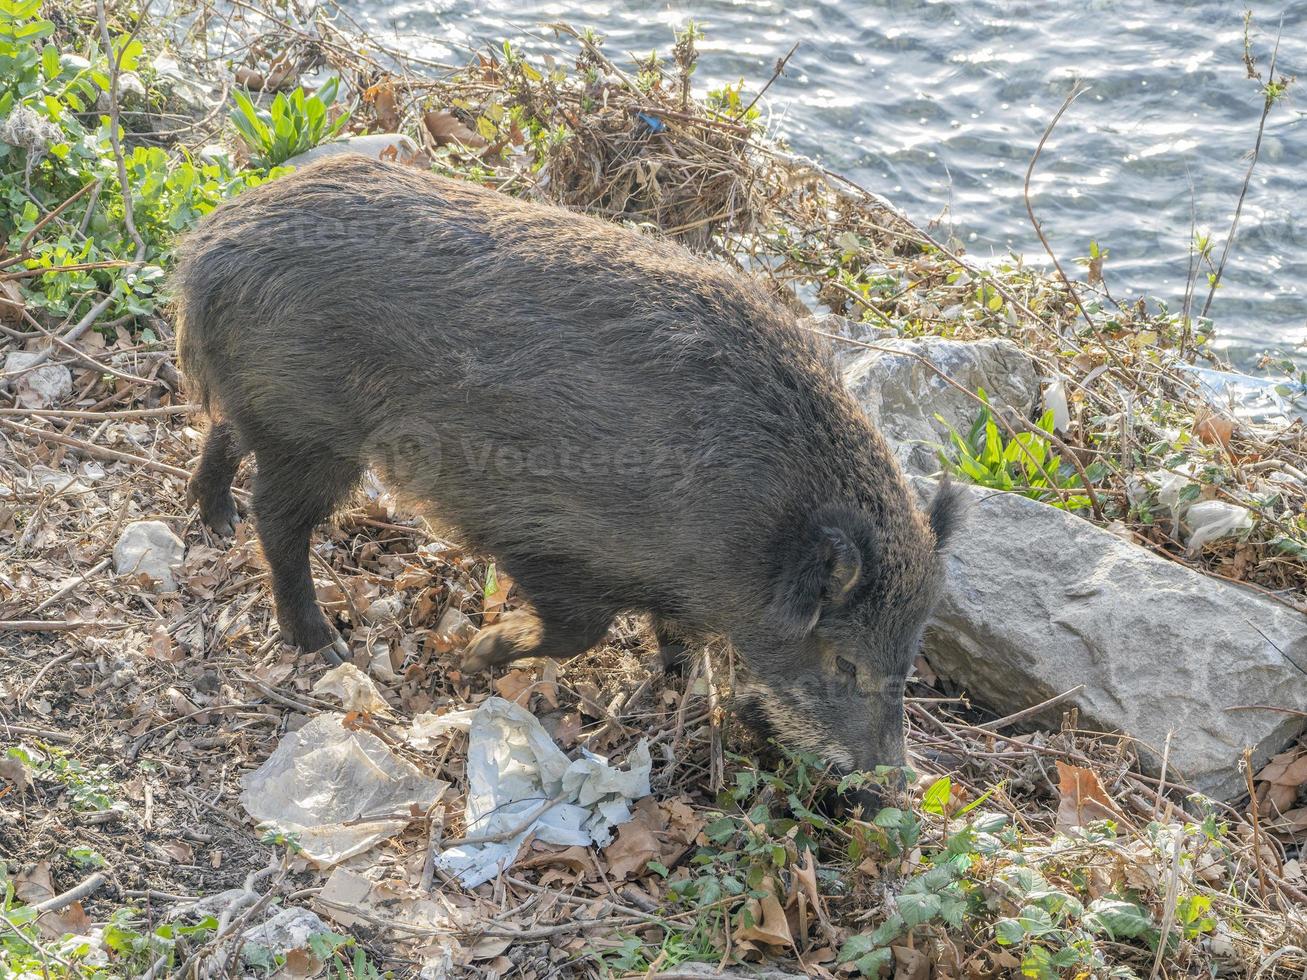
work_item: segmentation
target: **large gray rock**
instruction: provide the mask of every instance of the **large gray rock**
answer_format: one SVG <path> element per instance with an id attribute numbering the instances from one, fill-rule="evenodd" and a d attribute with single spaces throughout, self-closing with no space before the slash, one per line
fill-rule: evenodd
<path id="1" fill-rule="evenodd" d="M 879 345 L 886 340 L 898 338 L 899 333 L 896 328 L 881 326 L 867 321 L 858 321 L 832 313 L 818 313 L 800 320 L 802 325 L 816 332 L 830 344 L 833 363 L 838 371 L 843 372 L 847 366 L 868 352 L 867 344 Z"/>
<path id="2" fill-rule="evenodd" d="M 864 350 L 843 365 L 844 382 L 891 443 L 901 463 L 912 473 L 927 474 L 939 470 L 937 447 L 948 440 L 949 427 L 934 418 L 937 412 L 962 435 L 966 433 L 982 408 L 976 400 L 941 377 L 941 372 L 972 394 L 983 388 L 993 408 L 1031 417 L 1040 400 L 1040 374 L 1032 359 L 1006 338 L 967 342 L 933 338 L 876 340 L 879 350 Z"/>
<path id="3" fill-rule="evenodd" d="M 113 558 L 115 573 L 122 575 L 144 575 L 151 579 L 157 592 L 173 592 L 179 587 L 177 577 L 182 567 L 185 551 L 184 543 L 162 521 L 138 521 L 126 526 L 114 549 Z"/>
<path id="4" fill-rule="evenodd" d="M 946 559 L 948 583 L 927 639 L 927 655 L 934 670 L 955 680 L 984 705 L 1001 713 L 1016 712 L 1083 684 L 1083 691 L 1042 719 L 1054 723 L 1069 703 L 1079 707 L 1082 726 L 1107 732 L 1123 732 L 1139 740 L 1145 764 L 1158 769 L 1168 732 L 1172 732 L 1168 772 L 1212 797 L 1231 799 L 1246 791 L 1238 760 L 1246 745 L 1253 747 L 1257 766 L 1303 730 L 1307 696 L 1307 617 L 1277 602 L 1158 557 L 1083 520 L 1023 496 L 969 488 L 970 512 Z M 933 481 L 917 478 L 922 494 L 934 493 Z"/>

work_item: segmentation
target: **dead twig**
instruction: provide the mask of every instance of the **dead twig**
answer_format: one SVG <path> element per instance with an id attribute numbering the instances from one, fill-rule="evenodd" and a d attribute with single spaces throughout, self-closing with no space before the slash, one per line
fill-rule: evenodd
<path id="1" fill-rule="evenodd" d="M 1070 699 L 1083 690 L 1083 685 L 1077 685 L 1071 689 L 1037 704 L 992 721 L 977 725 L 980 730 L 993 731 L 1016 724 L 1037 716 L 1046 710 Z"/>
<path id="2" fill-rule="evenodd" d="M 39 915 L 49 912 L 57 912 L 76 902 L 88 897 L 100 888 L 107 879 L 102 873 L 96 872 L 89 876 L 76 886 L 61 894 L 30 906 L 31 910 Z"/>

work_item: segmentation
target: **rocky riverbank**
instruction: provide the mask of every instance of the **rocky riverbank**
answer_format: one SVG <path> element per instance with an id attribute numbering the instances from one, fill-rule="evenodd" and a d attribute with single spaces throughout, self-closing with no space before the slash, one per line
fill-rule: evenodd
<path id="1" fill-rule="evenodd" d="M 783 963 L 814 975 L 984 976 L 1166 969 L 1299 976 L 1307 937 L 1299 846 L 1307 827 L 1307 752 L 1297 739 L 1307 715 L 1307 441 L 1302 378 L 1229 373 L 1208 352 L 1209 320 L 1111 296 L 1110 264 L 1094 245 L 1078 283 L 1011 261 L 979 264 L 881 199 L 770 141 L 756 99 L 784 88 L 784 76 L 705 94 L 693 88 L 697 33 L 687 28 L 667 58 L 617 65 L 594 34 L 558 25 L 559 56 L 534 61 L 507 44 L 456 67 L 416 63 L 320 8 L 289 15 L 244 4 L 140 23 L 125 9 L 19 4 L 0 18 L 15 83 L 0 82 L 0 188 L 9 206 L 0 271 L 0 439 L 9 458 L 0 487 L 0 729 L 5 735 L 0 846 L 15 893 L 0 962 L 139 974 L 234 969 L 242 951 L 299 968 L 426 970 L 426 975 L 641 975 L 695 962 Z M 173 362 L 165 282 L 174 238 L 220 201 L 306 158 L 350 148 L 638 225 L 761 277 L 830 345 L 832 363 L 922 484 L 945 473 L 973 485 L 970 523 L 949 563 L 950 587 L 909 700 L 912 797 L 862 821 L 816 813 L 823 777 L 802 760 L 762 770 L 717 698 L 729 693 L 730 651 L 709 650 L 683 682 L 656 673 L 641 623 L 624 623 L 601 654 L 564 665 L 532 665 L 492 680 L 458 673 L 459 649 L 517 598 L 485 560 L 437 539 L 374 484 L 316 548 L 320 599 L 348 635 L 360 673 L 314 685 L 323 669 L 277 645 L 261 557 L 245 525 L 232 548 L 208 538 L 184 498 L 200 426 Z M 511 873 L 472 890 L 440 878 L 434 856 L 462 834 L 469 785 L 463 736 L 424 729 L 423 715 L 483 705 L 492 693 L 530 709 L 556 743 L 625 760 L 651 741 L 650 790 L 606 846 L 526 845 Z M 312 723 L 425 792 L 384 814 L 389 832 L 349 860 L 324 859 L 283 827 L 260 841 L 239 783 L 273 754 L 296 760 L 292 733 Z M 1194 293 L 1216 262 L 1196 254 Z M 331 811 L 346 825 L 378 813 Z"/>

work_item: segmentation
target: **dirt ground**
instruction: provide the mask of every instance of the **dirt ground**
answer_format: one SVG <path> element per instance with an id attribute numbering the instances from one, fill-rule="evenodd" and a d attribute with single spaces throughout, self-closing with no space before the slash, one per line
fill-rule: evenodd
<path id="1" fill-rule="evenodd" d="M 98 853 L 106 883 L 84 902 L 85 924 L 104 920 L 129 903 L 151 924 L 178 901 L 236 888 L 276 857 L 240 807 L 240 779 L 272 753 L 282 735 L 334 705 L 310 693 L 328 665 L 279 644 L 261 554 L 247 522 L 232 541 L 215 540 L 186 501 L 184 472 L 197 454 L 202 423 L 163 405 L 92 412 L 90 416 L 49 420 L 51 439 L 0 427 L 3 488 L 0 492 L 0 649 L 0 738 L 29 757 L 28 787 L 6 783 L 0 793 L 0 859 L 38 894 L 42 883 L 59 893 L 87 877 L 84 849 Z M 624 758 L 640 735 L 654 740 L 656 793 L 693 802 L 685 787 L 700 784 L 699 804 L 706 803 L 709 770 L 720 780 L 724 717 L 695 665 L 688 678 L 665 678 L 639 621 L 617 623 L 603 648 L 565 665 L 531 664 L 496 677 L 459 675 L 459 650 L 476 628 L 516 603 L 504 575 L 487 597 L 487 562 L 436 539 L 372 485 L 354 507 L 314 538 L 320 598 L 349 639 L 357 665 L 369 670 L 398 717 L 475 705 L 494 692 L 530 705 L 560 744 Z M 165 521 L 186 545 L 178 592 L 159 595 L 144 576 L 115 576 L 110 555 L 125 525 L 144 519 Z M 384 847 L 375 862 L 402 870 L 425 857 L 428 835 L 422 822 Z M 414 758 L 418 765 L 459 785 L 463 758 L 452 743 L 439 758 Z M 413 952 L 379 940 L 366 946 L 382 969 L 412 967 Z M 321 886 L 321 875 L 298 862 L 281 890 L 292 893 Z M 446 832 L 457 833 L 460 809 L 450 806 Z M 352 931 L 363 941 L 378 931 L 363 924 Z M 133 458 L 109 459 L 96 448 Z M 53 442 L 62 435 L 84 445 Z"/>
<path id="2" fill-rule="evenodd" d="M 1055 861 L 1069 834 L 1107 817 L 1130 836 L 1091 843 L 1116 868 L 1086 900 L 1127 884 L 1161 924 L 1176 899 L 1168 884 L 1169 855 L 1153 827 L 1173 828 L 1198 861 L 1209 846 L 1195 809 L 1186 817 L 1182 791 L 1141 773 L 1127 741 L 1079 731 L 1073 711 L 1058 731 L 1023 730 L 1019 718 L 980 728 L 990 716 L 919 663 L 906 708 L 915 803 L 895 812 L 931 840 L 876 856 L 886 832 L 869 822 L 822 825 L 818 780 L 765 784 L 754 745 L 725 708 L 735 666 L 726 648 L 698 651 L 684 675 L 665 676 L 645 624 L 630 617 L 615 624 L 601 648 L 563 663 L 529 661 L 506 673 L 462 676 L 459 657 L 469 638 L 519 602 L 507 577 L 440 537 L 369 479 L 344 513 L 314 536 L 313 568 L 320 601 L 349 641 L 354 666 L 373 679 L 386 708 L 344 712 L 345 727 L 374 736 L 396 757 L 450 786 L 428 811 L 399 814 L 408 828 L 330 873 L 252 821 L 240 799 L 242 783 L 290 733 L 341 704 L 313 689 L 329 667 L 280 644 L 262 555 L 248 519 L 230 541 L 214 538 L 185 499 L 206 422 L 183 400 L 166 321 L 155 320 L 156 336 L 89 334 L 81 352 L 145 385 L 86 365 L 86 357 L 53 355 L 71 373 L 73 392 L 51 409 L 0 406 L 0 856 L 19 902 L 33 906 L 83 884 L 87 893 L 40 920 L 49 941 L 130 924 L 133 936 L 148 936 L 193 901 L 237 889 L 255 904 L 220 917 L 213 932 L 168 952 L 142 938 L 148 957 L 125 975 L 240 971 L 229 949 L 221 969 L 206 965 L 219 939 L 275 905 L 312 909 L 330 932 L 350 937 L 367 961 L 331 960 L 347 976 L 397 975 L 519 977 L 643 975 L 684 962 L 771 961 L 832 979 L 858 971 L 841 956 L 900 907 L 897 885 L 926 879 L 948 856 L 950 822 L 931 824 L 924 795 L 943 785 L 942 815 L 990 805 L 1019 832 L 997 860 L 974 851 L 964 886 L 977 902 L 997 875 L 1028 860 Z M 621 764 L 647 738 L 652 757 L 651 792 L 607 847 L 556 847 L 530 841 L 509 873 L 469 891 L 433 873 L 433 853 L 467 833 L 463 823 L 467 738 L 453 734 L 417 749 L 401 735 L 413 718 L 477 706 L 493 694 L 524 705 L 565 752 L 585 749 Z M 1253 923 L 1228 943 L 1244 963 L 1261 961 L 1303 933 L 1302 919 L 1283 910 L 1307 903 L 1295 824 L 1262 828 L 1242 809 L 1218 808 L 1220 877 L 1189 883 L 1204 902 L 1227 890 L 1230 922 Z M 919 964 L 910 926 L 895 977 L 1002 977 L 1023 963 L 990 939 L 1001 901 L 964 926 L 965 942 L 942 920 L 929 926 L 931 964 Z M 115 572 L 114 548 L 130 524 L 162 521 L 184 547 L 175 591 L 161 591 L 147 575 Z M 1307 751 L 1297 745 L 1257 774 L 1258 810 L 1281 821 L 1294 817 Z M 731 859 L 752 875 L 760 852 L 776 869 L 747 885 L 764 898 L 705 897 L 703 872 L 732 881 Z M 1200 929 L 1175 962 L 1211 963 L 1217 949 Z M 755 824 L 757 800 L 776 802 L 779 818 Z M 1137 965 L 1150 956 L 1139 944 L 1116 952 Z M 712 836 L 724 812 L 733 814 L 725 845 Z M 248 467 L 237 478 L 237 501 L 247 506 Z M 1281 973 L 1300 960 L 1280 956 Z"/>

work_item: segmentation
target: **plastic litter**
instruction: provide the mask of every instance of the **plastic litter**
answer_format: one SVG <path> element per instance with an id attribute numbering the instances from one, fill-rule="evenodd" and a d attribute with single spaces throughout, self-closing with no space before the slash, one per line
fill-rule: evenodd
<path id="1" fill-rule="evenodd" d="M 367 732 L 345 729 L 342 714 L 328 713 L 313 718 L 304 727 L 285 736 L 263 765 L 242 779 L 241 805 L 255 820 L 297 835 L 304 856 L 326 867 L 360 853 L 404 829 L 410 821 L 394 815 L 411 809 L 423 815 L 448 787 L 447 782 L 422 774 L 415 766 L 393 754 L 381 739 Z M 370 819 L 379 814 L 388 815 L 383 819 Z"/>
<path id="2" fill-rule="evenodd" d="M 511 863 L 529 834 L 544 842 L 568 846 L 606 845 L 611 839 L 613 828 L 631 819 L 631 803 L 650 794 L 651 759 L 647 741 L 642 739 L 630 756 L 627 771 L 615 769 L 602 757 L 587 753 L 577 760 L 568 759 L 529 711 L 503 698 L 491 697 L 475 709 L 440 716 L 418 715 L 410 731 L 409 744 L 427 744 L 434 735 L 451 729 L 469 732 L 465 833 L 470 842 L 447 847 L 435 859 L 436 867 L 454 876 L 468 888 L 494 878 Z"/>
<path id="3" fill-rule="evenodd" d="M 1193 503 L 1186 511 L 1184 522 L 1188 529 L 1187 553 L 1191 555 L 1196 553 L 1207 543 L 1230 534 L 1249 529 L 1253 526 L 1252 517 L 1248 509 L 1229 502 L 1217 500 L 1206 500 Z"/>
<path id="4" fill-rule="evenodd" d="M 1170 512 L 1180 533 L 1185 536 L 1186 550 L 1189 555 L 1195 554 L 1206 544 L 1219 538 L 1251 528 L 1254 522 L 1248 509 L 1227 501 L 1213 500 L 1184 499 L 1185 489 L 1198 487 L 1198 482 L 1186 473 L 1157 470 L 1146 473 L 1146 478 L 1157 486 L 1157 498 Z"/>
<path id="5" fill-rule="evenodd" d="M 1227 372 L 1195 366 L 1185 366 L 1186 370 L 1194 376 L 1203 395 L 1217 408 L 1228 410 L 1237 418 L 1244 421 L 1278 424 L 1290 424 L 1294 419 L 1307 422 L 1307 385 L 1295 382 L 1279 382 L 1234 372 Z"/>
<path id="6" fill-rule="evenodd" d="M 1066 379 L 1058 374 L 1043 390 L 1043 402 L 1045 409 L 1053 412 L 1054 429 L 1063 432 L 1068 430 L 1070 423 L 1070 414 L 1066 390 Z"/>

